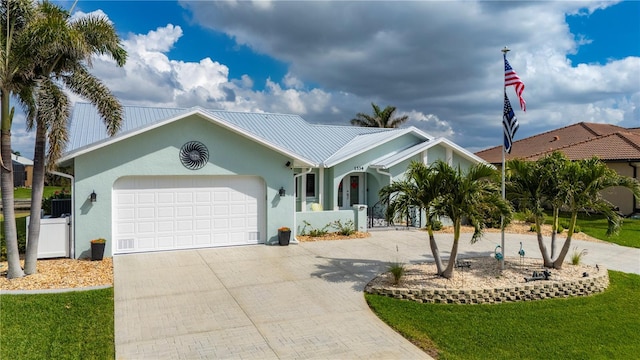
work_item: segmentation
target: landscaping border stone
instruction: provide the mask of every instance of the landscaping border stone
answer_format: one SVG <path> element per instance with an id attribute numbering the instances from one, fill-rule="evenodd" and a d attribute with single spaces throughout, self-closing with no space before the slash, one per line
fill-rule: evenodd
<path id="1" fill-rule="evenodd" d="M 487 289 L 416 289 L 385 287 L 377 285 L 368 285 L 364 288 L 366 293 L 374 294 L 422 303 L 465 304 L 492 304 L 512 302 L 529 301 L 556 298 L 565 298 L 579 296 L 587 296 L 603 292 L 609 287 L 609 276 L 607 271 L 601 267 L 599 271 L 593 275 L 575 280 L 558 281 L 550 280 L 542 280 L 523 283 L 510 287 Z"/>

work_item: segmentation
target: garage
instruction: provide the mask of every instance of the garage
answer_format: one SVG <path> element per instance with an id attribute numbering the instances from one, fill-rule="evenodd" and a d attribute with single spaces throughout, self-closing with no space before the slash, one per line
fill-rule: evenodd
<path id="1" fill-rule="evenodd" d="M 114 184 L 112 213 L 113 223 L 113 250 L 114 254 L 254 244 L 264 243 L 265 239 L 266 187 L 263 179 L 253 176 L 131 176 L 118 179 Z"/>

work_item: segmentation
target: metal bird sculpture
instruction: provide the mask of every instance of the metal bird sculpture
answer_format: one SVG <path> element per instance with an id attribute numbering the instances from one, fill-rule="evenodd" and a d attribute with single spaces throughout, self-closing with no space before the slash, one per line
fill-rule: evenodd
<path id="1" fill-rule="evenodd" d="M 524 257 L 525 255 L 525 251 L 524 251 L 522 246 L 522 242 L 520 242 L 520 249 L 518 253 L 521 256 L 519 257 Z"/>

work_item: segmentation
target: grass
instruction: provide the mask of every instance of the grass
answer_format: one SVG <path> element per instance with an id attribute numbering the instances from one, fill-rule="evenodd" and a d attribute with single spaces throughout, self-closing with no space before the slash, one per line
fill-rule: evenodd
<path id="1" fill-rule="evenodd" d="M 625 218 L 619 234 L 609 237 L 606 236 L 607 226 L 607 222 L 605 218 L 599 215 L 590 215 L 580 214 L 578 221 L 581 231 L 593 237 L 620 245 L 629 247 L 640 248 L 640 219 Z"/>
<path id="2" fill-rule="evenodd" d="M 606 236 L 607 226 L 607 221 L 603 216 L 594 214 L 590 215 L 580 213 L 578 216 L 577 224 L 584 233 L 593 237 L 620 245 L 629 247 L 640 248 L 640 219 L 635 219 L 627 218 L 623 219 L 623 225 L 618 234 L 610 237 Z M 569 214 L 565 213 L 560 213 L 560 223 L 569 223 Z M 551 222 L 550 217 L 549 215 L 547 222 L 549 225 Z"/>
<path id="3" fill-rule="evenodd" d="M 436 347 L 439 359 L 636 359 L 640 349 L 640 314 L 637 310 L 637 300 L 640 296 L 640 275 L 609 271 L 611 284 L 608 290 L 601 294 L 585 297 L 492 305 L 467 305 L 423 304 L 375 295 L 365 294 L 367 301 L 374 312 L 384 321 L 414 343 L 432 354 Z"/>
<path id="4" fill-rule="evenodd" d="M 640 248 L 640 219 L 624 218 L 622 227 L 618 234 L 610 237 L 606 236 L 607 226 L 607 220 L 601 215 L 594 214 L 588 215 L 581 212 L 578 216 L 577 224 L 580 228 L 580 231 L 588 235 L 604 241 L 615 243 L 619 245 L 636 248 Z M 560 213 L 560 224 L 569 223 L 569 213 Z M 525 220 L 523 213 L 517 213 L 513 218 L 520 220 Z M 551 216 L 548 212 L 546 222 L 551 225 Z"/>
<path id="5" fill-rule="evenodd" d="M 31 197 L 31 188 L 17 188 L 15 189 L 14 190 L 14 198 L 17 199 L 30 199 Z M 69 190 L 69 187 L 65 188 L 58 186 L 45 186 L 43 198 L 49 197 L 57 191 L 61 191 L 63 189 Z"/>
<path id="6" fill-rule="evenodd" d="M 97 290 L 52 294 L 13 295 L 0 295 L 0 358 L 5 359 L 111 359 L 115 358 L 114 335 L 114 321 L 113 288 Z"/>

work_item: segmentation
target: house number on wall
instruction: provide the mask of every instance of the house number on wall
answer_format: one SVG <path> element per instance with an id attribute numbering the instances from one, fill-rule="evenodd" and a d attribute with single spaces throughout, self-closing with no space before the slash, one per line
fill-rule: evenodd
<path id="1" fill-rule="evenodd" d="M 364 166 L 354 166 L 354 170 L 357 171 L 362 171 L 364 170 Z"/>

